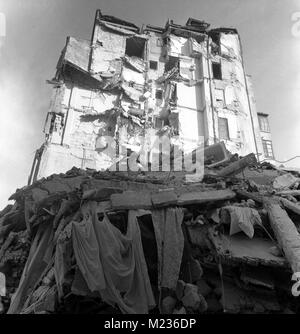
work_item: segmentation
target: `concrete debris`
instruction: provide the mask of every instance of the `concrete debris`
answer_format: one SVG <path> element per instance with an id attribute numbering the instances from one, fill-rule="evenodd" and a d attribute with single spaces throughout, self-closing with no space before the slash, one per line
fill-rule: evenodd
<path id="1" fill-rule="evenodd" d="M 290 281 L 292 273 L 299 270 L 299 215 L 291 208 L 298 205 L 285 199 L 286 193 L 274 192 L 272 184 L 281 171 L 273 174 L 273 181 L 258 190 L 244 176 L 248 170 L 265 172 L 260 164 L 253 165 L 252 159 L 244 169 L 244 173 L 220 177 L 220 172 L 243 159 L 234 159 L 206 169 L 202 181 L 191 184 L 185 182 L 186 172 L 122 172 L 83 170 L 74 167 L 65 174 L 55 174 L 16 191 L 11 197 L 16 203 L 1 211 L 0 224 L 1 237 L 0 250 L 0 269 L 7 277 L 7 295 L 1 299 L 5 313 L 64 313 L 83 312 L 100 313 L 111 307 L 115 312 L 132 313 L 140 310 L 126 307 L 122 295 L 131 288 L 119 277 L 107 285 L 101 273 L 104 268 L 111 268 L 111 277 L 116 277 L 113 272 L 130 254 L 114 246 L 114 266 L 110 258 L 102 257 L 103 247 L 110 247 L 118 240 L 127 248 L 132 246 L 135 250 L 135 261 L 141 261 L 148 268 L 135 277 L 148 288 L 138 290 L 144 295 L 136 297 L 147 302 L 141 306 L 141 312 L 159 312 L 171 314 L 210 313 L 226 312 L 239 313 L 279 313 L 287 309 L 297 313 L 298 305 L 291 295 Z M 96 302 L 87 310 L 83 310 L 82 298 L 91 298 Z M 98 231 L 105 227 L 105 232 L 113 241 L 105 246 L 102 240 L 104 229 L 97 238 Z M 134 238 L 128 238 L 129 233 L 134 233 Z M 16 297 L 11 301 L 12 293 Z"/>
<path id="2" fill-rule="evenodd" d="M 269 162 L 259 163 L 256 157 L 271 158 L 270 143 L 262 143 L 257 115 L 248 92 L 251 87 L 244 72 L 238 32 L 230 27 L 209 30 L 209 24 L 190 18 L 184 27 L 169 20 L 165 28 L 146 26 L 141 29 L 129 22 L 103 14 L 97 10 L 92 40 L 88 42 L 69 37 L 58 64 L 56 77 L 49 82 L 53 87 L 54 93 L 45 127 L 46 141 L 36 153 L 27 186 L 17 190 L 9 199 L 15 202 L 0 211 L 0 272 L 6 276 L 6 290 L 0 301 L 0 312 L 30 314 L 52 313 L 67 314 L 75 313 L 114 314 L 124 313 L 179 314 L 222 313 L 300 313 L 299 302 L 291 293 L 293 273 L 300 272 L 300 173 L 289 173 L 275 167 Z M 170 152 L 162 154 L 159 150 L 162 136 L 167 136 Z M 201 156 L 201 169 L 193 168 L 193 156 Z M 135 169 L 127 168 L 135 160 Z M 198 142 L 199 135 L 203 136 L 205 142 Z M 167 160 L 169 169 L 162 168 Z"/>

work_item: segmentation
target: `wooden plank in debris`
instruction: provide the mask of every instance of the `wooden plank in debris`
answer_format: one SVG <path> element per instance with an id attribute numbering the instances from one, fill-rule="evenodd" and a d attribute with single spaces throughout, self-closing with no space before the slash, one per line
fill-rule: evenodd
<path id="1" fill-rule="evenodd" d="M 300 205 L 294 203 L 284 198 L 281 198 L 280 200 L 282 204 L 283 204 L 286 209 L 288 209 L 294 213 L 299 215 L 300 217 Z"/>
<path id="2" fill-rule="evenodd" d="M 222 170 L 218 172 L 218 175 L 222 177 L 232 176 L 238 173 L 248 166 L 251 165 L 256 164 L 257 162 L 255 155 L 252 153 L 237 161 L 232 163 L 228 166 L 222 169 Z"/>
<path id="3" fill-rule="evenodd" d="M 157 193 L 153 193 L 151 197 L 153 206 L 157 208 L 172 205 L 176 205 L 177 203 L 177 194 L 173 191 L 161 191 Z"/>
<path id="4" fill-rule="evenodd" d="M 240 196 L 244 198 L 251 199 L 260 204 L 263 204 L 264 198 L 264 197 L 257 192 L 255 192 L 251 193 L 243 190 L 237 190 L 236 192 L 238 196 Z"/>
<path id="5" fill-rule="evenodd" d="M 119 210 L 128 209 L 126 210 L 135 209 L 150 209 L 152 206 L 151 196 L 150 193 L 146 192 L 142 192 L 126 191 L 128 192 L 124 192 L 121 194 L 112 194 L 110 198 L 111 202 L 111 206 L 113 210 Z"/>
<path id="6" fill-rule="evenodd" d="M 275 203 L 275 204 L 270 201 L 266 201 L 264 205 L 265 209 L 267 210 L 270 223 L 280 247 L 281 247 L 284 253 L 287 260 L 292 268 L 293 272 L 300 272 L 300 235 L 295 225 L 288 215 L 286 211 L 280 207 L 280 205 Z"/>
<path id="7" fill-rule="evenodd" d="M 229 189 L 224 189 L 226 190 L 216 190 L 201 192 L 195 192 L 185 193 L 179 196 L 177 204 L 179 205 L 200 204 L 210 202 L 220 201 L 233 199 L 236 195 L 233 191 Z"/>
<path id="8" fill-rule="evenodd" d="M 282 190 L 284 191 L 277 192 L 276 195 L 285 195 L 289 196 L 287 195 L 293 196 L 295 197 L 300 196 L 300 190 Z"/>
<path id="9" fill-rule="evenodd" d="M 123 191 L 123 189 L 122 188 L 110 187 L 101 187 L 103 188 L 98 188 L 86 190 L 83 194 L 82 199 L 85 200 L 91 200 L 104 201 L 109 200 L 111 195 L 117 193 L 122 193 Z"/>

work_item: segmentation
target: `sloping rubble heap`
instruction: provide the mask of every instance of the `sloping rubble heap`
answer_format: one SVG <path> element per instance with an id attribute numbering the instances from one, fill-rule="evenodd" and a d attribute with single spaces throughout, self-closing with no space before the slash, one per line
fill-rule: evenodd
<path id="1" fill-rule="evenodd" d="M 298 200 L 300 196 L 299 175 L 280 170 L 268 164 L 258 164 L 248 157 L 240 159 L 234 157 L 218 167 L 206 168 L 204 179 L 197 183 L 186 183 L 184 172 L 152 173 L 99 172 L 74 168 L 65 174 L 53 175 L 17 191 L 11 198 L 16 203 L 5 208 L 0 214 L 0 271 L 6 275 L 7 292 L 2 299 L 3 312 L 16 313 L 171 313 L 177 314 L 196 313 L 285 313 L 298 312 L 297 298 L 292 296 L 292 274 L 300 269 L 300 238 L 298 233 L 300 221 L 300 206 Z"/>

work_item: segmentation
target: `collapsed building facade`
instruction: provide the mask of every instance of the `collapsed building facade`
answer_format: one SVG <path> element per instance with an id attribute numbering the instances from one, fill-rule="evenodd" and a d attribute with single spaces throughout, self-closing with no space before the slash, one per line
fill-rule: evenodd
<path id="1" fill-rule="evenodd" d="M 1 293 L 0 313 L 45 314 L 54 313 L 143 314 L 289 313 L 299 313 L 298 284 L 293 274 L 300 273 L 300 173 L 280 169 L 267 162 L 258 162 L 274 154 L 262 140 L 270 140 L 267 116 L 256 114 L 250 83 L 244 75 L 238 35 L 234 29 L 209 30 L 206 23 L 190 19 L 185 27 L 168 22 L 165 29 L 149 26 L 141 31 L 134 25 L 112 17 L 103 15 L 97 10 L 92 43 L 69 38 L 60 59 L 54 84 L 54 96 L 46 124 L 46 142 L 37 153 L 28 185 L 16 191 L 9 199 L 15 202 L 0 211 L 0 272 L 6 276 L 6 291 Z M 158 133 L 168 135 L 174 147 L 187 137 L 191 152 L 198 148 L 197 138 L 200 133 L 205 140 L 203 144 L 203 178 L 187 178 L 187 170 L 110 170 L 120 157 L 105 153 L 108 138 L 113 138 L 122 154 L 143 149 L 143 139 Z M 219 118 L 227 119 L 228 128 L 219 124 Z M 222 79 L 212 79 L 210 72 L 222 75 Z M 221 73 L 216 70 L 214 62 L 221 64 Z M 221 51 L 225 44 L 229 53 L 225 56 Z"/>
<path id="2" fill-rule="evenodd" d="M 99 9 L 96 14 L 91 41 L 68 37 L 57 66 L 56 78 L 48 82 L 53 86 L 53 94 L 44 130 L 47 140 L 36 153 L 29 182 L 59 172 L 65 172 L 74 166 L 81 168 L 105 169 L 126 155 L 128 149 L 136 152 L 148 151 L 147 159 L 151 163 L 156 137 L 163 134 L 169 136 L 171 145 L 176 147 L 188 142 L 186 149 L 191 150 L 199 146 L 199 138 L 203 145 L 210 145 L 223 141 L 230 152 L 243 156 L 254 152 L 259 160 L 273 159 L 273 150 L 267 114 L 257 114 L 251 79 L 245 72 L 241 42 L 236 29 L 222 28 L 209 30 L 209 23 L 190 18 L 184 26 L 168 21 L 164 29 L 149 25 L 139 28 L 133 24 L 111 16 L 103 15 Z"/>

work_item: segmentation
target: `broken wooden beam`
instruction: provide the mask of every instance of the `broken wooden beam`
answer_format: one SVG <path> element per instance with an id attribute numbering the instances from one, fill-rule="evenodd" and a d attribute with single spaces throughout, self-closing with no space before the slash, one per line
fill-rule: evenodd
<path id="1" fill-rule="evenodd" d="M 281 198 L 280 200 L 284 207 L 287 209 L 300 216 L 300 205 L 298 205 L 284 198 Z"/>
<path id="2" fill-rule="evenodd" d="M 300 235 L 295 225 L 288 215 L 286 211 L 280 207 L 280 205 L 276 203 L 272 203 L 271 201 L 265 201 L 264 206 L 267 211 L 271 226 L 278 242 L 285 255 L 285 256 L 291 267 L 293 272 L 300 272 Z"/>
<path id="3" fill-rule="evenodd" d="M 150 209 L 152 206 L 151 195 L 147 192 L 143 192 L 127 191 L 120 194 L 116 193 L 111 195 L 110 199 L 111 201 L 111 206 L 113 210 L 121 210 L 126 209 L 130 210 L 141 209 Z"/>
<path id="4" fill-rule="evenodd" d="M 264 201 L 263 196 L 256 192 L 252 193 L 242 190 L 236 190 L 236 194 L 242 198 L 251 199 L 260 204 L 263 204 Z"/>
<path id="5" fill-rule="evenodd" d="M 225 177 L 232 176 L 239 173 L 241 171 L 245 168 L 250 165 L 256 164 L 257 162 L 255 155 L 252 153 L 237 161 L 232 163 L 218 172 L 218 176 Z"/>
<path id="6" fill-rule="evenodd" d="M 233 191 L 229 189 L 224 189 L 226 190 L 215 190 L 200 192 L 195 192 L 185 193 L 179 196 L 178 200 L 177 202 L 179 206 L 194 204 L 204 204 L 202 203 L 221 201 L 233 199 L 236 195 Z"/>
<path id="7" fill-rule="evenodd" d="M 164 207 L 167 206 L 176 205 L 177 203 L 177 194 L 173 191 L 159 191 L 161 192 L 154 193 L 151 197 L 153 206 L 156 208 Z"/>
<path id="8" fill-rule="evenodd" d="M 276 195 L 280 195 L 293 196 L 295 197 L 300 196 L 300 190 L 285 190 L 277 192 L 276 191 Z"/>
<path id="9" fill-rule="evenodd" d="M 122 193 L 123 191 L 123 189 L 122 188 L 110 187 L 103 187 L 99 188 L 91 189 L 87 190 L 83 193 L 82 200 L 96 200 L 100 202 L 101 201 L 105 201 L 109 200 L 111 195 L 117 193 Z"/>

